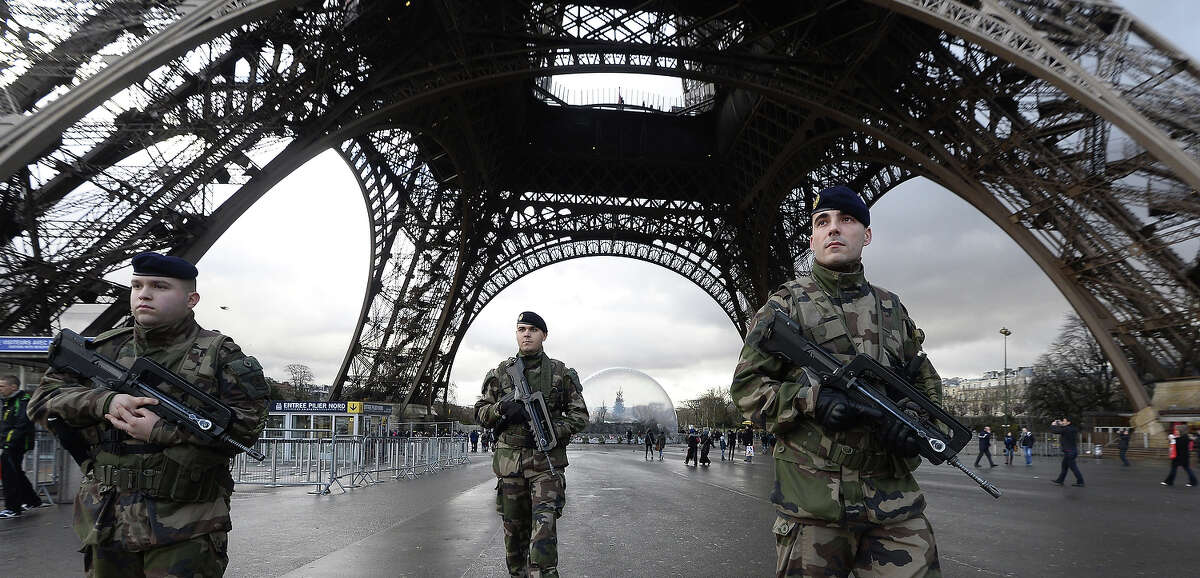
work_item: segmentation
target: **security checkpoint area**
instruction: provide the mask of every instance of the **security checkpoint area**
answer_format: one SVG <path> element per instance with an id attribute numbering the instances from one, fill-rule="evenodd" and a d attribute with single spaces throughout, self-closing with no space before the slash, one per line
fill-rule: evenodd
<path id="1" fill-rule="evenodd" d="M 267 426 L 255 447 L 267 457 L 261 463 L 245 454 L 239 454 L 234 461 L 232 472 L 235 484 L 274 486 L 313 486 L 313 494 L 328 494 L 333 488 L 340 490 L 383 482 L 388 479 L 413 478 L 467 462 L 467 439 L 451 422 L 412 422 L 392 423 L 393 405 L 358 401 L 271 401 Z"/>

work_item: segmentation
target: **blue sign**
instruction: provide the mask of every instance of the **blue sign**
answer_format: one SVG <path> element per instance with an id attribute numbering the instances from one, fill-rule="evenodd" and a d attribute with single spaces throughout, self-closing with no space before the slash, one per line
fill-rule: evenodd
<path id="1" fill-rule="evenodd" d="M 43 353 L 47 352 L 53 340 L 53 337 L 6 336 L 0 336 L 0 353 Z"/>

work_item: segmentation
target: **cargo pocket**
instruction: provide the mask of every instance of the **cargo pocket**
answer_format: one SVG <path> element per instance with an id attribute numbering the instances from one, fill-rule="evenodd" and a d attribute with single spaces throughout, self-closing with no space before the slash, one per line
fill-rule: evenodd
<path id="1" fill-rule="evenodd" d="M 815 326 L 811 331 L 814 338 L 826 351 L 837 354 L 852 355 L 857 353 L 853 342 L 846 332 L 846 325 L 839 317 Z"/>

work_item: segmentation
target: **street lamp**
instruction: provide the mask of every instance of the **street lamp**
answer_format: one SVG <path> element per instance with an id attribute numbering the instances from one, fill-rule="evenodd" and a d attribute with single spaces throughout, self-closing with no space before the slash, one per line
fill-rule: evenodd
<path id="1" fill-rule="evenodd" d="M 1002 327 L 1000 331 L 1004 338 L 1004 360 L 1002 368 L 1002 376 L 1005 399 L 1004 409 L 1005 417 L 1010 417 L 1010 395 L 1007 380 L 1007 337 L 1013 333 L 1005 327 Z"/>

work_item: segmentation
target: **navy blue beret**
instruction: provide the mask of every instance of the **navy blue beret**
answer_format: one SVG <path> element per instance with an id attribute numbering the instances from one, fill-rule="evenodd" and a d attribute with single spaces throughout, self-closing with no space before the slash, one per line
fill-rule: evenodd
<path id="1" fill-rule="evenodd" d="M 197 268 L 191 263 L 179 257 L 168 256 L 153 252 L 144 252 L 133 257 L 132 262 L 135 276 L 151 276 L 175 278 L 187 280 L 194 280 L 198 275 Z"/>
<path id="2" fill-rule="evenodd" d="M 831 210 L 837 210 L 852 215 L 866 227 L 870 227 L 870 218 L 869 209 L 858 193 L 843 184 L 822 189 L 815 197 L 811 214 L 815 215 L 820 212 Z"/>
<path id="3" fill-rule="evenodd" d="M 544 332 L 548 332 L 547 325 L 541 316 L 536 313 L 530 311 L 526 311 L 519 314 L 517 321 L 520 324 L 528 324 L 539 328 Z"/>

